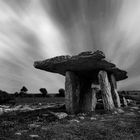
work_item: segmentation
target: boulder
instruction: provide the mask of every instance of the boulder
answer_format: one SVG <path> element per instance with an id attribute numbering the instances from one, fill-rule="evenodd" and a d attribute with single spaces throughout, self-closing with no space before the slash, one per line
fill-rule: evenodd
<path id="1" fill-rule="evenodd" d="M 55 113 L 55 115 L 58 119 L 62 119 L 67 117 L 69 115 L 67 113 L 63 112 L 57 112 L 59 113 Z"/>

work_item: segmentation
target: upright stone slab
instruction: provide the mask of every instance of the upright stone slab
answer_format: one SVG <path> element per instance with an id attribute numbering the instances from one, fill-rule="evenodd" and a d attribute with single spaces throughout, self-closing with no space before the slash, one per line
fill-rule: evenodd
<path id="1" fill-rule="evenodd" d="M 107 73 L 104 71 L 100 71 L 98 75 L 99 79 L 100 86 L 101 88 L 102 96 L 104 107 L 104 109 L 108 111 L 112 111 L 114 109 L 114 105 L 111 93 L 110 86 L 108 79 Z"/>
<path id="2" fill-rule="evenodd" d="M 96 106 L 97 102 L 96 93 L 97 92 L 95 88 L 91 88 L 92 97 L 91 98 L 91 111 L 95 111 Z"/>
<path id="3" fill-rule="evenodd" d="M 90 102 L 91 94 L 91 82 L 88 80 L 82 77 L 80 77 L 80 99 L 79 104 L 80 108 L 80 112 L 88 112 L 91 108 L 90 104 L 91 105 L 89 102 Z"/>
<path id="4" fill-rule="evenodd" d="M 79 111 L 79 99 L 80 89 L 79 78 L 74 74 L 76 73 L 68 71 L 66 72 L 65 81 L 65 103 L 67 112 L 72 114 L 80 112 Z"/>
<path id="5" fill-rule="evenodd" d="M 123 107 L 128 105 L 127 102 L 127 101 L 124 94 L 120 93 L 119 95 L 122 108 Z"/>
<path id="6" fill-rule="evenodd" d="M 110 76 L 109 74 L 109 79 L 111 87 L 112 99 L 113 97 L 114 104 L 116 108 L 120 107 L 121 105 L 119 96 L 117 90 L 117 85 L 116 80 L 113 74 L 111 74 Z"/>
<path id="7" fill-rule="evenodd" d="M 89 81 L 83 80 L 83 81 L 81 80 L 80 82 L 84 83 L 82 85 L 81 83 L 80 98 L 80 111 L 83 112 L 91 112 L 95 110 L 96 105 L 97 101 L 96 96 L 96 90 L 91 88 L 91 81 Z"/>
<path id="8" fill-rule="evenodd" d="M 127 101 L 125 97 L 123 97 L 122 101 L 122 105 L 125 106 L 127 106 Z"/>

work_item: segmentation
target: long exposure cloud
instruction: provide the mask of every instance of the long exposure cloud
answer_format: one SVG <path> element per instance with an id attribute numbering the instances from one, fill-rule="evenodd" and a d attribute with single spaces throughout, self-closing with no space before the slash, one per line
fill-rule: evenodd
<path id="1" fill-rule="evenodd" d="M 52 0 L 0 0 L 0 64 L 1 68 L 0 73 L 0 88 L 7 91 L 12 92 L 18 91 L 23 85 L 27 86 L 30 92 L 38 92 L 39 88 L 43 87 L 47 88 L 49 92 L 57 92 L 59 88 L 64 87 L 64 77 L 56 74 L 53 74 L 38 70 L 33 68 L 33 62 L 36 60 L 40 60 L 59 55 L 72 54 L 76 54 L 82 51 L 93 51 L 98 49 L 103 50 L 109 59 L 120 67 L 128 71 L 129 79 L 119 83 L 119 89 L 139 89 L 140 71 L 139 58 L 140 60 L 140 26 L 139 28 L 140 20 L 140 1 L 138 0 L 99 0 Z"/>

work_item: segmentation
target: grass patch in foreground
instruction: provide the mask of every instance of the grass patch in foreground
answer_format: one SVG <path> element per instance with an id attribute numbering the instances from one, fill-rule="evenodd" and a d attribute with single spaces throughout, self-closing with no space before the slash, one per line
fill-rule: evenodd
<path id="1" fill-rule="evenodd" d="M 67 118 L 60 120 L 50 114 L 48 109 L 43 109 L 25 112 L 21 112 L 5 114 L 1 116 L 0 117 L 0 140 L 33 140 L 31 139 L 40 140 L 139 140 L 140 138 L 140 108 L 133 108 L 129 107 L 127 108 L 123 108 L 124 112 L 124 113 L 117 114 L 111 115 L 113 114 L 105 114 L 101 113 L 101 114 L 98 113 L 86 115 L 78 114 L 77 116 L 73 116 L 69 115 Z M 65 111 L 64 108 L 54 108 L 50 111 L 58 112 L 62 112 Z M 96 119 L 91 120 L 91 116 Z M 83 118 L 82 120 L 80 117 L 81 115 Z"/>
<path id="2" fill-rule="evenodd" d="M 114 116 L 108 115 L 99 115 L 95 117 L 98 119 L 91 122 L 90 117 L 86 116 L 84 120 L 79 120 L 80 122 L 71 121 L 71 120 L 76 119 L 78 120 L 77 116 L 73 119 L 69 118 L 70 119 L 57 120 L 48 122 L 47 119 L 42 121 L 32 120 L 32 122 L 29 118 L 27 122 L 18 122 L 15 120 L 11 121 L 6 120 L 0 123 L 0 139 L 3 140 L 31 140 L 32 138 L 29 136 L 32 134 L 40 136 L 34 139 L 41 140 L 136 140 L 140 139 L 140 123 L 139 116 L 133 117 L 125 117 L 122 115 L 112 115 Z M 29 125 L 33 123 L 35 124 L 39 124 L 39 127 L 35 128 L 30 128 Z M 16 135 L 14 134 L 21 131 L 21 135 Z"/>

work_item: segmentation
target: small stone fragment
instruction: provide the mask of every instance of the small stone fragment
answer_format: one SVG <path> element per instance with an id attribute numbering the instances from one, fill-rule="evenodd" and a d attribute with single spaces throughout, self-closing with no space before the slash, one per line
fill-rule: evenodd
<path id="1" fill-rule="evenodd" d="M 48 127 L 42 126 L 41 129 L 47 131 L 48 129 Z"/>
<path id="2" fill-rule="evenodd" d="M 102 117 L 100 121 L 106 121 L 106 119 Z"/>
<path id="3" fill-rule="evenodd" d="M 80 116 L 79 115 L 79 119 L 84 120 L 85 118 L 86 117 Z"/>
<path id="4" fill-rule="evenodd" d="M 27 130 L 21 130 L 20 133 L 27 133 L 29 131 Z"/>
<path id="5" fill-rule="evenodd" d="M 124 113 L 124 111 L 120 108 L 116 110 L 119 112 L 117 113 Z"/>
<path id="6" fill-rule="evenodd" d="M 130 113 L 126 113 L 124 114 L 130 116 L 134 116 L 137 115 L 133 112 L 128 112 Z"/>
<path id="7" fill-rule="evenodd" d="M 97 120 L 97 118 L 93 117 L 91 117 L 90 120 Z"/>
<path id="8" fill-rule="evenodd" d="M 79 123 L 80 121 L 75 119 L 71 119 L 73 120 L 70 120 L 70 122 L 74 122 Z"/>
<path id="9" fill-rule="evenodd" d="M 86 113 L 80 113 L 77 115 L 82 116 L 86 116 Z"/>
<path id="10" fill-rule="evenodd" d="M 32 135 L 28 135 L 33 138 L 38 138 L 40 136 L 38 135 L 30 134 Z"/>
<path id="11" fill-rule="evenodd" d="M 130 108 L 137 110 L 140 108 L 136 106 L 135 106 Z"/>
<path id="12" fill-rule="evenodd" d="M 70 117 L 74 118 L 76 116 L 73 114 L 69 114 L 69 118 Z"/>
<path id="13" fill-rule="evenodd" d="M 29 124 L 29 127 L 32 128 L 36 128 L 40 127 L 40 125 L 34 124 Z"/>
<path id="14" fill-rule="evenodd" d="M 117 114 L 117 111 L 114 111 L 113 114 Z"/>
<path id="15" fill-rule="evenodd" d="M 125 121 L 120 121 L 119 120 L 118 125 L 122 127 L 127 127 L 127 123 L 123 122 Z"/>
<path id="16" fill-rule="evenodd" d="M 62 119 L 68 116 L 68 114 L 63 112 L 59 112 L 61 113 L 55 113 L 55 115 L 58 119 Z"/>
<path id="17" fill-rule="evenodd" d="M 23 135 L 19 132 L 16 132 L 15 135 Z"/>
<path id="18" fill-rule="evenodd" d="M 42 114 L 43 117 L 48 117 L 50 115 L 48 114 Z"/>
<path id="19" fill-rule="evenodd" d="M 43 105 L 41 104 L 43 103 L 38 103 L 39 106 Z"/>

